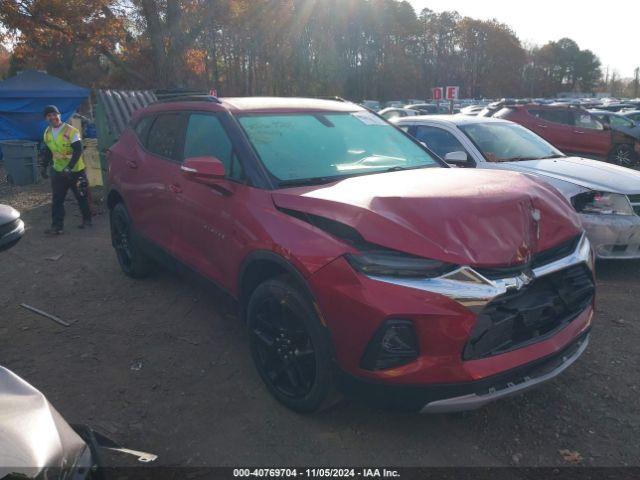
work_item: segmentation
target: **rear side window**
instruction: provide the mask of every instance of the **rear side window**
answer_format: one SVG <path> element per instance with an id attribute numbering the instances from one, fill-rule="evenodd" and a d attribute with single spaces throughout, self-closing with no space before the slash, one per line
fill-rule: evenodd
<path id="1" fill-rule="evenodd" d="M 233 145 L 220 120 L 216 115 L 208 114 L 191 114 L 188 122 L 185 140 L 184 159 L 188 158 L 204 156 L 212 156 L 217 158 L 224 164 L 227 174 L 230 178 L 239 179 L 243 178 L 240 166 L 234 153 Z"/>
<path id="2" fill-rule="evenodd" d="M 146 147 L 150 152 L 168 159 L 179 161 L 180 157 L 179 152 L 179 146 L 181 142 L 182 124 L 183 117 L 177 113 L 170 113 L 168 114 L 162 114 L 158 116 L 149 130 Z"/>
<path id="3" fill-rule="evenodd" d="M 533 116 L 549 122 L 567 125 L 573 125 L 573 118 L 571 112 L 567 110 L 560 109 L 556 109 L 552 110 L 550 109 L 548 110 L 529 110 L 529 113 Z"/>

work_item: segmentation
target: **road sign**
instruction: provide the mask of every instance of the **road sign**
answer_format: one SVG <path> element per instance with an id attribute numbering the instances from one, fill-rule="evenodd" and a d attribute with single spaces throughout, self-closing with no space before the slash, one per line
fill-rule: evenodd
<path id="1" fill-rule="evenodd" d="M 444 97 L 448 100 L 457 100 L 459 95 L 459 87 L 457 86 L 447 86 L 446 89 L 446 97 Z"/>
<path id="2" fill-rule="evenodd" d="M 443 99 L 443 88 L 441 87 L 435 87 L 437 88 L 432 88 L 432 99 L 438 101 Z"/>

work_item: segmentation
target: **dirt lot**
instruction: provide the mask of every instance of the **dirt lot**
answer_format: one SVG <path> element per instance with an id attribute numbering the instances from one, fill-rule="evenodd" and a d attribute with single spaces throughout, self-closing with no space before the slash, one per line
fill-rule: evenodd
<path id="1" fill-rule="evenodd" d="M 77 208 L 68 202 L 68 232 L 57 238 L 46 238 L 42 233 L 49 223 L 48 184 L 22 189 L 0 185 L 0 201 L 21 209 L 28 228 L 25 238 L 13 249 L 0 255 L 0 362 L 42 390 L 68 421 L 88 423 L 130 446 L 159 454 L 161 464 L 198 466 L 299 465 L 493 466 L 509 465 L 548 466 L 570 465 L 560 452 L 569 449 L 578 465 L 617 466 L 640 465 L 640 385 L 639 362 L 640 262 L 600 263 L 598 313 L 590 346 L 581 360 L 558 379 L 530 393 L 468 414 L 428 416 L 376 410 L 351 400 L 330 411 L 314 416 L 300 416 L 284 409 L 268 395 L 250 361 L 246 331 L 236 317 L 233 303 L 223 295 L 163 271 L 146 281 L 132 281 L 121 274 L 109 242 L 107 215 L 98 215 L 91 231 L 76 230 Z M 18 307 L 24 302 L 52 313 L 73 324 L 68 329 Z"/>

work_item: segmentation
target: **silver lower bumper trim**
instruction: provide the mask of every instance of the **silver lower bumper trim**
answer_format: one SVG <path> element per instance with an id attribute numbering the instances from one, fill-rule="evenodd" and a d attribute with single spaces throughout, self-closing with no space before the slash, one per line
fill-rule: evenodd
<path id="1" fill-rule="evenodd" d="M 423 407 L 420 413 L 449 413 L 477 409 L 491 402 L 517 394 L 524 392 L 554 378 L 560 374 L 576 361 L 580 357 L 587 347 L 589 342 L 589 336 L 586 336 L 581 342 L 577 350 L 569 357 L 565 357 L 560 365 L 551 371 L 536 378 L 524 378 L 522 382 L 517 384 L 510 384 L 504 389 L 493 391 L 482 395 L 472 394 L 434 401 L 427 404 Z"/>

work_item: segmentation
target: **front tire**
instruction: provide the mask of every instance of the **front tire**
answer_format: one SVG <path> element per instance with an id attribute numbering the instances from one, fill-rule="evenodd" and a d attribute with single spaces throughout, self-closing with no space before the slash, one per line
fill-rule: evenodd
<path id="1" fill-rule="evenodd" d="M 249 299 L 247 310 L 247 321 L 249 329 L 251 354 L 259 374 L 272 395 L 283 404 L 296 412 L 309 413 L 324 409 L 336 403 L 339 398 L 335 389 L 333 356 L 328 330 L 322 325 L 312 302 L 288 277 L 284 276 L 268 280 L 257 287 Z"/>
<path id="2" fill-rule="evenodd" d="M 628 144 L 620 144 L 615 146 L 610 155 L 609 160 L 613 163 L 625 167 L 633 167 L 637 161 L 636 154 L 632 146 Z"/>
<path id="3" fill-rule="evenodd" d="M 142 250 L 134 238 L 132 228 L 132 223 L 128 213 L 125 207 L 122 203 L 118 203 L 111 211 L 110 215 L 111 233 L 112 244 L 116 252 L 117 259 L 124 274 L 132 278 L 139 279 L 147 277 L 151 271 L 153 266 L 152 262 Z"/>

